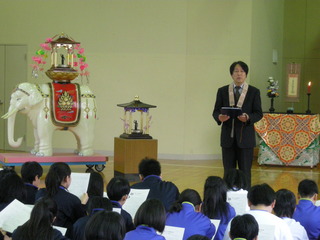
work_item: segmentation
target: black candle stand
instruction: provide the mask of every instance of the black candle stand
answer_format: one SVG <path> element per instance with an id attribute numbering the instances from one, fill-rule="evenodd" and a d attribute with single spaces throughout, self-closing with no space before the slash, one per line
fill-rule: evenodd
<path id="1" fill-rule="evenodd" d="M 306 110 L 306 114 L 311 114 L 310 105 L 310 99 L 311 93 L 307 93 L 308 97 L 308 109 Z"/>

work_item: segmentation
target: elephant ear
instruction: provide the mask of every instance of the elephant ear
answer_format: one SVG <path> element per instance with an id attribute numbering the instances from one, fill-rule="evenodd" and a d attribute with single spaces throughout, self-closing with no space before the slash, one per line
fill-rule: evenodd
<path id="1" fill-rule="evenodd" d="M 36 85 L 31 83 L 23 83 L 18 85 L 19 88 L 24 90 L 25 92 L 29 94 L 29 103 L 32 107 L 33 106 L 39 103 L 43 100 L 43 98 L 39 90 L 38 90 Z"/>

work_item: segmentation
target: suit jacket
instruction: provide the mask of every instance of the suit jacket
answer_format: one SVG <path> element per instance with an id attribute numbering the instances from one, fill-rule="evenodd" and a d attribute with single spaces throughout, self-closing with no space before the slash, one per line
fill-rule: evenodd
<path id="1" fill-rule="evenodd" d="M 145 177 L 143 181 L 144 182 L 137 183 L 131 186 L 131 188 L 136 189 L 150 189 L 147 199 L 158 199 L 163 203 L 166 210 L 167 211 L 169 211 L 169 209 L 174 202 L 178 199 L 179 195 L 179 191 L 175 184 L 171 182 L 162 181 L 160 177 L 158 176 L 152 175 L 148 175 L 150 176 Z"/>
<path id="2" fill-rule="evenodd" d="M 249 119 L 245 124 L 236 118 L 234 121 L 234 138 L 231 137 L 232 125 L 232 119 L 230 119 L 222 123 L 221 137 L 221 147 L 230 148 L 233 144 L 235 140 L 239 148 L 252 148 L 256 146 L 255 136 L 254 123 L 260 120 L 263 116 L 261 105 L 260 90 L 250 85 L 249 84 L 247 93 L 242 106 L 242 112 L 246 113 L 249 117 Z M 216 100 L 213 112 L 213 117 L 220 126 L 222 122 L 220 122 L 218 117 L 220 113 L 221 107 L 230 107 L 229 100 L 229 95 L 228 90 L 229 84 L 218 89 Z"/>

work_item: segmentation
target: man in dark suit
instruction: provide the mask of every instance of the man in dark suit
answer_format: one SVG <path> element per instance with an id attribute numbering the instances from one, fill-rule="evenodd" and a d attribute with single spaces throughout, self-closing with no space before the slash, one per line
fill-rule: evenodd
<path id="1" fill-rule="evenodd" d="M 167 212 L 172 204 L 178 199 L 179 195 L 179 191 L 175 184 L 171 182 L 163 181 L 161 177 L 161 168 L 160 164 L 157 160 L 145 158 L 140 162 L 139 167 L 139 176 L 142 181 L 131 186 L 131 188 L 136 189 L 150 189 L 147 199 L 157 199 L 161 201 L 164 205 Z"/>
<path id="2" fill-rule="evenodd" d="M 233 63 L 230 67 L 230 73 L 234 83 L 219 88 L 217 93 L 213 116 L 218 125 L 222 124 L 221 135 L 221 142 L 223 163 L 225 174 L 229 168 L 238 168 L 244 172 L 247 177 L 249 186 L 251 186 L 251 169 L 255 144 L 255 136 L 254 123 L 258 121 L 263 117 L 261 105 L 260 90 L 247 84 L 245 80 L 246 80 L 249 69 L 246 63 L 239 61 Z M 221 107 L 236 107 L 241 108 L 242 114 L 232 119 L 229 115 L 221 114 Z"/>

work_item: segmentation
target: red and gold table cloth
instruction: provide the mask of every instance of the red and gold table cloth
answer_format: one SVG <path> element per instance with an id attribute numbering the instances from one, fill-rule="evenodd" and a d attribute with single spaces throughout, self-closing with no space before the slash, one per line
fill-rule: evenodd
<path id="1" fill-rule="evenodd" d="M 317 157 L 319 161 L 319 142 L 318 139 L 320 132 L 319 115 L 287 114 L 272 114 L 266 113 L 262 119 L 255 124 L 255 130 L 263 140 L 263 142 L 260 146 L 260 150 L 267 150 L 262 145 L 267 145 L 281 162 L 286 165 L 289 165 L 294 162 L 303 151 L 307 148 L 316 140 L 317 145 L 314 149 L 318 151 Z M 259 152 L 259 158 L 262 153 Z M 270 157 L 270 152 L 268 156 Z"/>

